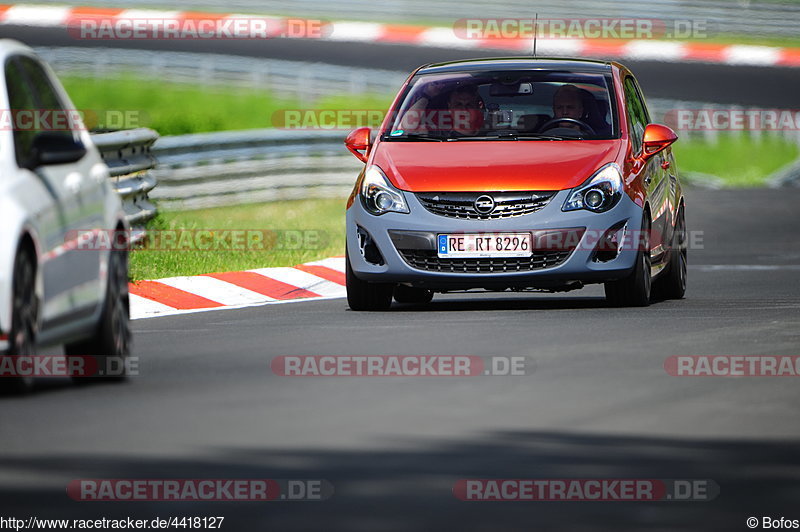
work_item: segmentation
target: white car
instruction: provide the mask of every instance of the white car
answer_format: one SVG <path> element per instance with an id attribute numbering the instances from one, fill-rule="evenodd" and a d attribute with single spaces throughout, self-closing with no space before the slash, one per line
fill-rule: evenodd
<path id="1" fill-rule="evenodd" d="M 88 249 L 76 246 L 76 239 L 88 231 L 127 234 L 128 228 L 120 199 L 110 184 L 108 168 L 79 119 L 59 126 L 61 118 L 75 115 L 73 103 L 51 70 L 30 48 L 12 40 L 0 40 L 3 89 L 0 93 L 0 113 L 4 113 L 0 130 L 0 286 L 0 363 L 3 357 L 31 357 L 41 346 L 64 345 L 66 357 L 125 358 L 130 349 L 127 246 Z M 11 373 L 15 376 L 0 375 L 0 392 L 19 392 L 31 389 L 32 377 Z"/>

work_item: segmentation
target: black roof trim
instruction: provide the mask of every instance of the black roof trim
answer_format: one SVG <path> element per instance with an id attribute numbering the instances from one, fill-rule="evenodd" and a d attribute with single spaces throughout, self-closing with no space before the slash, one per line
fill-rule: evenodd
<path id="1" fill-rule="evenodd" d="M 599 61 L 582 59 L 544 58 L 518 57 L 475 59 L 471 59 L 431 64 L 425 65 L 419 69 L 419 74 L 500 70 L 521 70 L 526 69 L 605 73 L 610 72 L 612 63 L 608 61 Z"/>

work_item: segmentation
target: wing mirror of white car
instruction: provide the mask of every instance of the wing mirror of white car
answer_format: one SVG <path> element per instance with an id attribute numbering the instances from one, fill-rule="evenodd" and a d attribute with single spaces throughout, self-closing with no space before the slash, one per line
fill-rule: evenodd
<path id="1" fill-rule="evenodd" d="M 31 169 L 42 166 L 65 164 L 73 163 L 81 159 L 86 155 L 87 151 L 84 145 L 73 137 L 71 133 L 46 131 L 37 133 L 32 142 L 32 156 L 29 161 L 29 166 Z"/>

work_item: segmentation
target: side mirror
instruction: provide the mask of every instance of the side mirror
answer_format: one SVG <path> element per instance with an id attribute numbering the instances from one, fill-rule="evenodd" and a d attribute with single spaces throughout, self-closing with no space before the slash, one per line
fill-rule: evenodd
<path id="1" fill-rule="evenodd" d="M 370 128 L 366 127 L 362 127 L 355 130 L 348 134 L 345 140 L 345 145 L 349 151 L 355 155 L 362 162 L 366 163 L 370 145 Z"/>
<path id="2" fill-rule="evenodd" d="M 643 146 L 641 158 L 643 162 L 647 160 L 651 157 L 665 149 L 675 142 L 678 138 L 677 134 L 670 128 L 666 126 L 658 124 L 650 124 L 646 126 L 643 136 Z"/>
<path id="3" fill-rule="evenodd" d="M 32 156 L 29 165 L 32 169 L 41 166 L 72 163 L 78 161 L 86 155 L 87 151 L 81 142 L 76 141 L 70 133 L 46 131 L 37 133 L 32 142 Z"/>

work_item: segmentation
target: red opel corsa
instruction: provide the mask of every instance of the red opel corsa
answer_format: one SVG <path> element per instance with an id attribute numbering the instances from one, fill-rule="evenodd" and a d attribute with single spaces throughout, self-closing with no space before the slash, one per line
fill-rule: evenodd
<path id="1" fill-rule="evenodd" d="M 435 292 L 476 290 L 499 291 L 565 291 L 603 282 L 608 302 L 620 306 L 646 306 L 652 298 L 683 298 L 686 285 L 686 231 L 683 192 L 670 146 L 678 138 L 670 128 L 652 123 L 635 76 L 622 64 L 598 61 L 512 58 L 462 61 L 429 65 L 417 69 L 403 86 L 376 136 L 366 127 L 350 132 L 345 145 L 365 164 L 346 206 L 347 301 L 353 310 L 380 310 L 389 308 L 393 299 L 402 303 L 429 303 Z"/>

